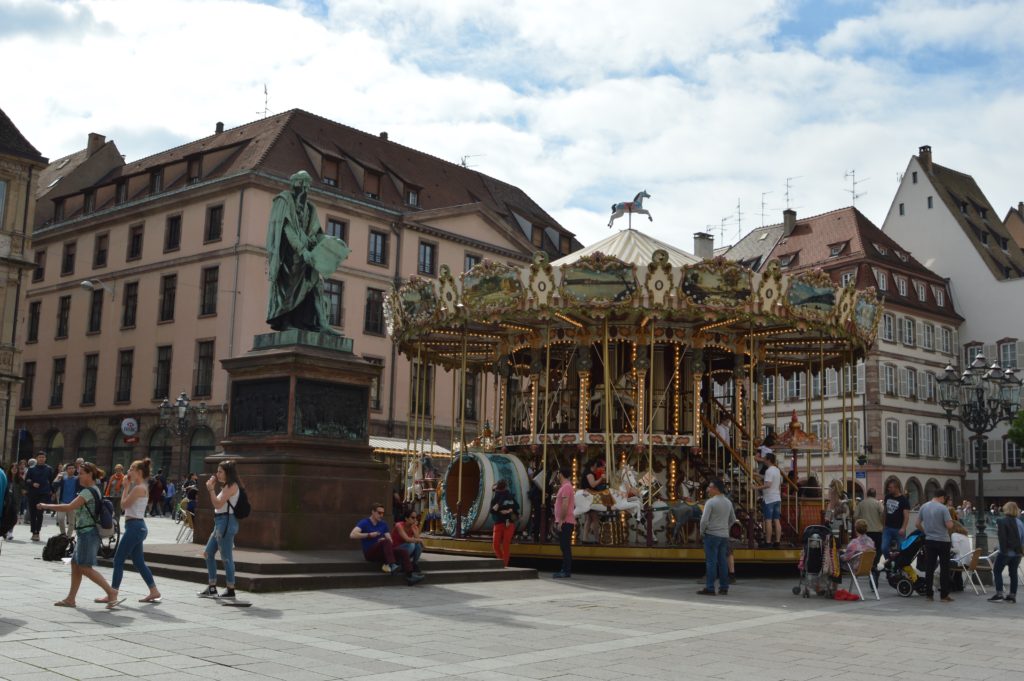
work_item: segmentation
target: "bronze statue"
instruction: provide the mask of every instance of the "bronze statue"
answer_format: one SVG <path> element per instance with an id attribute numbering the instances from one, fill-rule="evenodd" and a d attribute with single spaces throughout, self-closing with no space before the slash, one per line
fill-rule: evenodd
<path id="1" fill-rule="evenodd" d="M 314 205 L 307 200 L 312 178 L 306 171 L 299 171 L 290 178 L 291 190 L 282 192 L 274 198 L 267 235 L 268 276 L 270 283 L 268 302 L 267 323 L 276 331 L 291 329 L 330 333 L 334 333 L 330 328 L 327 301 L 324 294 L 323 277 L 331 275 L 351 251 L 342 240 L 328 236 L 323 232 Z"/>

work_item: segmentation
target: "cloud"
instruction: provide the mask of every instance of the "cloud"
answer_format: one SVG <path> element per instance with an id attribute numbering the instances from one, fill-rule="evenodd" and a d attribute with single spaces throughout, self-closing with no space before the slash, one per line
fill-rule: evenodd
<path id="1" fill-rule="evenodd" d="M 0 39 L 15 36 L 32 36 L 38 38 L 48 38 L 56 36 L 80 38 L 85 35 L 114 31 L 112 23 L 98 22 L 88 7 L 62 2 L 56 2 L 49 0 L 0 0 Z"/>

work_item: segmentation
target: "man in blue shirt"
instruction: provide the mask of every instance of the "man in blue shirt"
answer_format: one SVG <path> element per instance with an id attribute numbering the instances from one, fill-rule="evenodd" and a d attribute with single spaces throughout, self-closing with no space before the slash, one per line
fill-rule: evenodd
<path id="1" fill-rule="evenodd" d="M 40 541 L 39 535 L 43 520 L 43 511 L 37 508 L 38 503 L 50 503 L 52 492 L 51 482 L 54 477 L 53 469 L 46 464 L 46 453 L 41 451 L 37 454 L 36 465 L 29 468 L 26 473 L 26 487 L 28 494 L 28 505 L 30 516 L 30 526 L 32 534 L 32 541 Z"/>
<path id="2" fill-rule="evenodd" d="M 67 464 L 63 472 L 58 475 L 57 504 L 70 504 L 80 491 L 76 468 L 74 464 Z M 57 520 L 60 531 L 70 537 L 74 535 L 75 528 L 74 511 L 57 512 Z"/>
<path id="3" fill-rule="evenodd" d="M 360 540 L 364 558 L 369 562 L 382 565 L 384 572 L 397 575 L 400 567 L 405 574 L 407 583 L 411 586 L 422 580 L 424 575 L 418 573 L 414 574 L 413 566 L 408 551 L 400 547 L 395 547 L 390 534 L 388 524 L 384 521 L 385 509 L 382 503 L 375 503 L 371 505 L 370 517 L 360 520 L 350 533 L 350 538 Z"/>

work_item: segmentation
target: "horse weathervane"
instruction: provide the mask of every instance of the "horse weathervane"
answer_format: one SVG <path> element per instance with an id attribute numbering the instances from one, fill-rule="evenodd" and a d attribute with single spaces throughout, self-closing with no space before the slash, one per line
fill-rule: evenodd
<path id="1" fill-rule="evenodd" d="M 651 196 L 644 190 L 637 194 L 632 201 L 618 203 L 613 205 L 611 217 L 607 226 L 610 228 L 615 220 L 625 214 L 629 214 L 629 229 L 631 229 L 631 218 L 634 213 L 647 215 L 650 222 L 653 221 L 649 211 L 643 208 L 643 200 Z"/>

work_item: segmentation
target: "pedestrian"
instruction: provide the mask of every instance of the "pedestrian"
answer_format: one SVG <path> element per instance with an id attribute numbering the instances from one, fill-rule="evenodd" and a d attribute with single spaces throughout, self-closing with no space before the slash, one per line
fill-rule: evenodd
<path id="1" fill-rule="evenodd" d="M 760 486 L 763 491 L 765 542 L 763 547 L 779 548 L 781 539 L 781 492 L 782 474 L 776 463 L 776 458 L 774 453 L 770 451 L 764 455 L 764 459 L 768 466 L 764 474 L 764 483 Z"/>
<path id="2" fill-rule="evenodd" d="M 235 599 L 235 568 L 233 560 L 233 542 L 239 528 L 238 521 L 234 514 L 233 509 L 238 502 L 241 487 L 234 460 L 227 460 L 218 464 L 215 474 L 207 479 L 206 485 L 214 511 L 214 526 L 203 553 L 208 571 L 208 588 L 198 593 L 198 597 Z M 225 567 L 226 590 L 222 593 L 217 593 L 217 562 L 216 557 L 218 550 Z"/>
<path id="3" fill-rule="evenodd" d="M 876 565 L 872 568 L 877 578 L 877 572 L 874 568 L 877 567 L 877 561 L 879 554 L 883 553 L 883 534 L 885 515 L 882 505 L 877 498 L 877 491 L 873 488 L 869 488 L 864 499 L 859 502 L 854 514 L 854 523 L 858 520 L 864 520 L 866 524 L 866 534 L 872 541 L 876 550 Z"/>
<path id="4" fill-rule="evenodd" d="M 122 601 L 103 576 L 95 569 L 100 543 L 98 528 L 102 495 L 95 485 L 96 478 L 101 477 L 99 469 L 92 463 L 84 462 L 78 471 L 78 482 L 83 486 L 81 490 L 69 504 L 50 504 L 38 502 L 36 506 L 40 511 L 47 510 L 58 512 L 74 511 L 77 539 L 74 553 L 71 560 L 71 581 L 68 596 L 53 605 L 60 607 L 76 607 L 76 597 L 84 576 L 102 588 L 106 594 L 106 603 L 108 610 L 117 607 Z"/>
<path id="5" fill-rule="evenodd" d="M 173 504 L 174 498 L 176 491 L 176 487 L 173 481 L 167 481 L 164 491 L 164 503 L 163 510 L 164 514 L 169 516 L 174 517 Z"/>
<path id="6" fill-rule="evenodd" d="M 950 532 L 953 528 L 953 520 L 945 504 L 946 494 L 942 488 L 935 490 L 932 500 L 921 506 L 916 527 L 925 533 L 924 559 L 925 566 L 926 598 L 934 600 L 934 574 L 937 562 L 940 576 L 940 601 L 945 602 L 952 602 L 950 595 L 951 586 L 950 571 L 951 544 Z"/>
<path id="7" fill-rule="evenodd" d="M 553 574 L 553 578 L 571 578 L 572 570 L 572 536 L 575 529 L 575 492 L 571 479 L 572 472 L 568 466 L 561 466 L 558 473 L 559 479 L 559 487 L 554 500 L 554 522 L 559 534 L 559 541 L 562 558 L 562 566 L 560 571 Z"/>
<path id="8" fill-rule="evenodd" d="M 1021 533 L 1020 510 L 1018 505 L 1011 500 L 1002 507 L 1003 516 L 998 519 L 996 524 L 999 544 L 998 553 L 993 567 L 994 583 L 997 592 L 988 601 L 995 602 L 1004 601 L 1010 603 L 1015 603 L 1018 583 L 1018 569 L 1021 563 L 1022 549 L 1024 538 Z M 1007 568 L 1009 572 L 1009 592 L 1004 598 L 1002 571 Z"/>
<path id="9" fill-rule="evenodd" d="M 53 483 L 56 489 L 57 503 L 64 505 L 70 504 L 80 490 L 79 483 L 76 472 L 75 464 L 67 464 L 62 472 L 58 473 Z M 57 521 L 61 532 L 69 537 L 73 537 L 75 524 L 72 511 L 68 512 L 57 514 Z"/>
<path id="10" fill-rule="evenodd" d="M 494 495 L 491 500 L 490 513 L 493 525 L 492 536 L 492 547 L 497 558 L 503 562 L 504 566 L 508 567 L 510 559 L 510 545 L 514 534 L 519 512 L 519 505 L 509 489 L 506 479 L 501 479 L 495 484 Z"/>
<path id="11" fill-rule="evenodd" d="M 413 574 L 421 573 L 419 562 L 423 549 L 423 541 L 421 535 L 418 512 L 410 511 L 404 519 L 396 523 L 392 533 L 392 539 L 393 545 L 407 551 L 411 560 Z"/>
<path id="12" fill-rule="evenodd" d="M 733 504 L 723 492 L 723 483 L 719 480 L 714 480 L 707 485 L 707 497 L 701 517 L 700 532 L 703 539 L 706 565 L 705 588 L 697 592 L 698 595 L 716 595 L 715 580 L 717 575 L 719 587 L 718 595 L 727 595 L 729 588 L 728 561 L 729 530 L 737 521 Z"/>
<path id="13" fill-rule="evenodd" d="M 381 565 L 384 572 L 393 575 L 398 574 L 400 570 L 405 573 L 407 585 L 414 585 L 423 579 L 423 575 L 414 571 L 411 558 L 407 550 L 394 545 L 385 517 L 385 508 L 382 503 L 376 502 L 371 505 L 369 517 L 360 520 L 350 533 L 350 538 L 360 540 L 364 558 L 369 562 Z"/>
<path id="14" fill-rule="evenodd" d="M 6 477 L 7 487 L 10 491 L 12 495 L 17 515 L 15 522 L 15 526 L 21 520 L 21 510 L 24 499 L 24 479 L 20 465 L 15 462 L 10 468 Z M 9 541 L 13 541 L 13 533 L 14 527 L 12 526 L 3 538 Z M 0 494 L 0 503 L 4 497 Z"/>
<path id="15" fill-rule="evenodd" d="M 884 562 L 889 556 L 892 543 L 898 542 L 905 537 L 910 515 L 910 505 L 907 496 L 903 494 L 901 486 L 898 480 L 894 478 L 886 484 L 886 495 L 884 505 L 885 517 L 881 544 L 878 548 L 879 556 Z"/>
<path id="16" fill-rule="evenodd" d="M 160 474 L 149 479 L 148 512 L 150 517 L 154 517 L 162 515 L 161 511 L 163 504 L 164 485 Z"/>
<path id="17" fill-rule="evenodd" d="M 43 512 L 40 505 L 44 503 L 48 505 L 52 495 L 52 482 L 54 475 L 51 467 L 46 464 L 46 452 L 40 451 L 34 460 L 30 460 L 30 465 L 26 473 L 26 487 L 28 491 L 28 503 L 30 518 L 31 540 L 35 542 L 40 541 L 40 533 L 43 521 Z"/>
<path id="18" fill-rule="evenodd" d="M 115 510 L 115 517 L 120 517 L 122 508 L 121 503 L 122 491 L 123 493 L 126 481 L 126 477 L 123 469 L 123 465 L 119 463 L 115 465 L 114 471 L 109 477 L 104 490 L 104 496 L 112 500 Z"/>
<path id="19" fill-rule="evenodd" d="M 151 469 L 151 460 L 147 458 L 142 460 L 136 460 L 129 466 L 127 483 L 123 487 L 120 504 L 125 514 L 124 529 L 117 546 L 113 560 L 113 570 L 111 585 L 114 595 L 112 600 L 117 600 L 120 586 L 123 577 L 125 561 L 130 558 L 135 568 L 149 588 L 148 595 L 140 599 L 141 603 L 158 602 L 162 597 L 156 586 L 152 572 L 145 563 L 143 545 L 149 531 L 144 520 L 145 510 L 148 499 L 148 480 Z M 105 602 L 102 598 L 95 602 Z"/>

